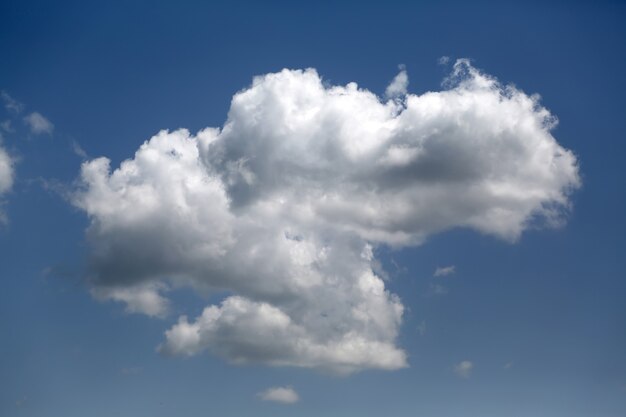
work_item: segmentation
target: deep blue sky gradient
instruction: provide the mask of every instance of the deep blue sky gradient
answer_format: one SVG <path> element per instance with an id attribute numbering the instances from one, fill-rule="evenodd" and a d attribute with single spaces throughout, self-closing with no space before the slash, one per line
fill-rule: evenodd
<path id="1" fill-rule="evenodd" d="M 365 2 L 231 2 L 215 5 L 204 2 L 50 2 L 0 1 L 0 88 L 27 106 L 26 111 L 39 111 L 56 125 L 53 136 L 33 136 L 15 120 L 16 133 L 5 136 L 5 146 L 19 158 L 16 184 L 6 203 L 9 224 L 0 228 L 0 415 L 22 417 L 247 416 L 615 417 L 626 416 L 626 178 L 622 161 L 626 152 L 626 6 L 623 2 L 563 3 Z M 477 67 L 529 93 L 540 93 L 544 104 L 560 121 L 553 135 L 579 157 L 584 186 L 573 196 L 573 210 L 565 227 L 554 230 L 530 230 L 514 245 L 461 229 L 433 237 L 421 247 L 397 251 L 381 248 L 378 254 L 393 276 L 387 286 L 401 297 L 407 309 L 399 343 L 410 355 L 411 368 L 393 372 L 368 371 L 342 378 L 299 369 L 231 365 L 205 354 L 189 359 L 163 358 L 154 349 L 178 314 L 161 321 L 124 313 L 121 305 L 94 301 L 81 281 L 87 219 L 62 198 L 79 172 L 81 159 L 71 151 L 72 141 L 79 143 L 90 157 L 109 156 L 115 166 L 158 130 L 185 127 L 192 131 L 224 123 L 232 95 L 249 84 L 254 75 L 290 68 L 315 67 L 328 83 L 343 84 L 352 81 L 381 95 L 401 63 L 407 66 L 412 94 L 440 89 L 449 68 L 436 63 L 440 56 L 469 57 Z M 293 385 L 303 399 L 291 407 L 260 402 L 255 393 L 274 385 Z M 196 316 L 207 302 L 191 293 L 174 294 L 175 312 Z M 471 360 L 476 366 L 469 380 L 458 379 L 451 367 L 462 360 Z M 441 279 L 431 277 L 437 266 L 456 265 L 457 274 Z M 429 289 L 435 282 L 446 286 L 448 294 L 436 295 Z M 0 120 L 11 117 L 2 108 Z"/>

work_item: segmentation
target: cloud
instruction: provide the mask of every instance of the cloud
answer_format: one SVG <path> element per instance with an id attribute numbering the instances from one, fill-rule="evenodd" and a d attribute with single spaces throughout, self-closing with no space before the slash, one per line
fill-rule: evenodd
<path id="1" fill-rule="evenodd" d="M 141 373 L 142 372 L 142 368 L 140 367 L 125 367 L 120 369 L 120 373 L 123 375 L 129 376 L 132 375 L 137 375 Z"/>
<path id="2" fill-rule="evenodd" d="M 0 141 L 0 195 L 9 191 L 12 187 L 14 179 L 13 160 L 6 150 L 2 147 Z"/>
<path id="3" fill-rule="evenodd" d="M 387 87 L 384 95 L 388 98 L 394 98 L 403 96 L 407 94 L 407 90 L 409 81 L 408 79 L 408 75 L 403 65 L 400 66 L 400 72 L 396 75 L 392 81 Z"/>
<path id="4" fill-rule="evenodd" d="M 72 140 L 71 144 L 71 148 L 74 154 L 78 156 L 82 159 L 84 160 L 88 159 L 88 155 L 84 149 L 82 147 L 76 140 Z"/>
<path id="5" fill-rule="evenodd" d="M 427 328 L 427 324 L 426 320 L 423 320 L 418 324 L 417 329 L 420 336 L 424 336 L 426 333 Z"/>
<path id="6" fill-rule="evenodd" d="M 437 61 L 438 64 L 441 65 L 447 65 L 450 61 L 450 57 L 446 56 L 441 56 Z"/>
<path id="7" fill-rule="evenodd" d="M 11 120 L 9 120 L 7 119 L 0 123 L 0 128 L 6 132 L 8 133 L 12 133 L 14 132 L 14 128 L 12 126 Z"/>
<path id="8" fill-rule="evenodd" d="M 6 215 L 3 210 L 3 196 L 11 190 L 13 185 L 15 176 L 14 169 L 14 161 L 13 159 L 2 145 L 1 136 L 0 137 L 0 223 L 6 222 Z"/>
<path id="9" fill-rule="evenodd" d="M 158 292 L 166 290 L 166 286 L 159 283 L 150 283 L 129 287 L 113 286 L 115 287 L 104 287 L 96 286 L 91 291 L 93 296 L 98 299 L 104 300 L 108 299 L 126 303 L 126 312 L 133 313 L 141 313 L 153 317 L 165 317 L 169 310 L 169 302 Z"/>
<path id="10" fill-rule="evenodd" d="M 386 298 L 364 302 L 341 313 L 346 322 L 342 323 L 334 318 L 315 317 L 317 305 L 309 305 L 305 307 L 312 323 L 302 321 L 294 314 L 295 320 L 287 313 L 268 303 L 254 302 L 242 297 L 232 296 L 223 301 L 221 305 L 208 307 L 195 322 L 189 323 L 186 317 L 181 317 L 176 325 L 166 332 L 166 342 L 159 348 L 162 352 L 170 354 L 193 355 L 207 347 L 217 354 L 229 358 L 235 363 L 261 363 L 280 366 L 295 366 L 326 369 L 345 374 L 364 368 L 396 369 L 405 366 L 405 354 L 393 346 L 390 340 L 397 333 L 395 320 L 399 317 L 398 313 L 391 317 L 375 317 L 376 312 L 387 315 L 396 313 L 387 311 L 390 307 Z M 389 336 L 382 334 L 385 329 L 376 327 L 386 323 L 390 323 Z M 339 334 L 325 322 L 330 322 L 332 326 L 346 326 Z M 377 311 L 367 311 L 369 304 Z M 378 319 L 380 323 L 367 323 Z M 402 309 L 398 302 L 395 307 Z M 380 283 L 370 282 L 376 286 Z M 382 305 L 376 306 L 376 301 Z"/>
<path id="11" fill-rule="evenodd" d="M 281 403 L 286 404 L 293 404 L 299 401 L 299 396 L 293 388 L 289 387 L 274 387 L 266 390 L 256 395 L 264 401 L 269 401 Z"/>
<path id="12" fill-rule="evenodd" d="M 455 273 L 455 267 L 456 266 L 452 265 L 451 266 L 443 267 L 437 267 L 433 275 L 433 276 L 437 277 L 441 277 L 453 274 Z"/>
<path id="13" fill-rule="evenodd" d="M 33 134 L 53 134 L 54 126 L 51 122 L 38 112 L 33 112 L 25 116 L 23 120 Z"/>
<path id="14" fill-rule="evenodd" d="M 15 401 L 15 406 L 18 408 L 20 408 L 26 405 L 28 401 L 28 397 L 24 395 L 25 396 L 22 396 Z"/>
<path id="15" fill-rule="evenodd" d="M 24 105 L 11 97 L 6 91 L 0 91 L 0 97 L 4 104 L 5 109 L 15 114 L 19 114 L 23 109 Z"/>
<path id="16" fill-rule="evenodd" d="M 569 195 L 579 184 L 576 156 L 558 144 L 550 132 L 556 121 L 537 99 L 509 86 L 503 86 L 462 59 L 455 65 L 446 90 L 385 101 L 352 82 L 345 86 L 328 86 L 314 70 L 287 70 L 254 78 L 252 85 L 234 95 L 227 120 L 222 128 L 207 128 L 194 135 L 185 130 L 162 131 L 141 145 L 134 156 L 112 171 L 107 157 L 83 162 L 80 181 L 71 201 L 89 216 L 90 224 L 86 233 L 91 249 L 88 280 L 96 297 L 124 302 L 129 311 L 164 317 L 168 311 L 167 292 L 188 286 L 202 294 L 209 292 L 227 294 L 221 302 L 207 306 L 197 318 L 181 317 L 166 333 L 159 350 L 166 355 L 194 355 L 207 350 L 232 362 L 296 366 L 348 373 L 370 368 L 393 370 L 407 366 L 406 354 L 396 343 L 404 309 L 400 298 L 386 289 L 376 251 L 379 246 L 403 247 L 422 244 L 428 236 L 452 228 L 465 227 L 512 242 L 529 226 L 560 224 L 569 207 Z"/>
<path id="17" fill-rule="evenodd" d="M 469 378 L 474 367 L 473 363 L 471 361 L 465 360 L 454 366 L 454 372 L 460 377 L 465 379 Z"/>
<path id="18" fill-rule="evenodd" d="M 429 289 L 429 293 L 428 291 L 427 295 L 436 296 L 440 296 L 445 295 L 448 293 L 448 289 L 444 286 L 439 284 L 430 284 Z"/>
<path id="19" fill-rule="evenodd" d="M 15 165 L 16 161 L 14 157 L 10 155 L 3 143 L 4 135 L 13 133 L 15 131 L 9 118 L 0 122 L 0 225 L 7 222 L 7 217 L 4 208 L 6 202 L 5 198 L 6 194 L 12 190 L 15 180 Z M 5 109 L 10 112 L 16 114 L 20 113 L 23 109 L 23 105 L 14 99 L 5 91 L 0 91 L 0 98 L 4 104 Z"/>

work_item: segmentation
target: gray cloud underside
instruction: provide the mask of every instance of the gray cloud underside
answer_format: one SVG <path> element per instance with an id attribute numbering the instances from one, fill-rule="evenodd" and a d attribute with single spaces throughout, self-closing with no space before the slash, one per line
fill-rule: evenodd
<path id="1" fill-rule="evenodd" d="M 187 356 L 206 350 L 235 362 L 308 367 L 347 373 L 369 368 L 397 369 L 407 365 L 406 353 L 395 344 L 404 311 L 400 298 L 387 290 L 378 272 L 374 250 L 379 244 L 400 247 L 420 244 L 431 234 L 462 226 L 514 242 L 530 224 L 560 225 L 569 205 L 568 195 L 580 185 L 576 157 L 558 144 L 550 132 L 556 120 L 534 97 L 500 83 L 472 67 L 467 60 L 458 60 L 448 81 L 449 89 L 417 95 L 405 94 L 386 101 L 352 83 L 345 86 L 326 86 L 315 70 L 287 70 L 254 78 L 253 84 L 233 97 L 227 121 L 221 129 L 207 128 L 192 136 L 187 130 L 163 131 L 143 144 L 131 159 L 112 172 L 105 157 L 85 162 L 73 202 L 91 218 L 87 236 L 91 245 L 90 280 L 95 297 L 125 302 L 129 311 L 164 317 L 168 310 L 167 290 L 188 286 L 200 292 L 225 290 L 232 294 L 191 320 L 184 316 L 166 332 L 161 352 Z"/>

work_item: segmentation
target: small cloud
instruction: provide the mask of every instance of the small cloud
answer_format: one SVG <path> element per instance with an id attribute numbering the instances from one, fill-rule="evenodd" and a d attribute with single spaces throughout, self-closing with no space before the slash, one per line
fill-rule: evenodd
<path id="1" fill-rule="evenodd" d="M 441 56 L 437 61 L 438 64 L 441 65 L 447 65 L 450 61 L 450 57 L 446 56 Z"/>
<path id="2" fill-rule="evenodd" d="M 452 265 L 451 266 L 441 267 L 437 267 L 433 275 L 435 277 L 441 277 L 450 275 L 455 273 L 455 267 L 456 266 Z"/>
<path id="3" fill-rule="evenodd" d="M 448 293 L 448 289 L 444 286 L 439 284 L 431 284 L 429 290 L 429 294 L 432 295 L 444 295 Z"/>
<path id="4" fill-rule="evenodd" d="M 395 269 L 395 273 L 399 275 L 408 273 L 408 268 L 403 266 L 401 266 L 393 259 L 391 259 L 391 263 L 394 267 Z"/>
<path id="5" fill-rule="evenodd" d="M 404 64 L 399 66 L 400 71 L 394 78 L 391 82 L 386 89 L 385 94 L 386 97 L 391 99 L 400 97 L 406 95 L 409 82 L 407 73 Z"/>
<path id="6" fill-rule="evenodd" d="M 86 152 L 77 141 L 73 140 L 71 144 L 72 150 L 76 155 L 85 160 L 88 159 L 88 155 Z"/>
<path id="7" fill-rule="evenodd" d="M 3 209 L 4 201 L 3 195 L 11 190 L 15 179 L 14 169 L 15 161 L 13 157 L 2 147 L 1 136 L 0 134 L 0 225 L 7 222 L 7 218 Z"/>
<path id="8" fill-rule="evenodd" d="M 513 367 L 513 362 L 508 362 L 502 367 L 506 370 L 508 370 Z"/>
<path id="9" fill-rule="evenodd" d="M 273 387 L 266 390 L 257 394 L 260 399 L 264 401 L 269 401 L 276 402 L 284 404 L 293 404 L 299 401 L 299 396 L 295 390 L 288 386 L 286 387 Z"/>
<path id="10" fill-rule="evenodd" d="M 424 321 L 423 319 L 417 327 L 418 332 L 420 336 L 424 336 L 426 332 L 427 327 L 425 319 Z"/>
<path id="11" fill-rule="evenodd" d="M 23 104 L 14 99 L 5 91 L 1 91 L 0 96 L 4 104 L 5 109 L 13 113 L 18 114 L 23 110 L 24 106 Z"/>
<path id="12" fill-rule="evenodd" d="M 38 112 L 33 112 L 28 115 L 24 117 L 24 122 L 30 129 L 33 134 L 40 134 L 44 133 L 49 134 L 53 134 L 54 126 L 51 122 Z"/>
<path id="13" fill-rule="evenodd" d="M 454 366 L 454 371 L 459 377 L 467 379 L 470 377 L 472 371 L 474 366 L 472 362 L 467 360 L 465 360 Z"/>
<path id="14" fill-rule="evenodd" d="M 11 120 L 8 119 L 0 123 L 0 128 L 6 132 L 8 133 L 12 133 L 14 132 L 14 128 L 12 126 Z"/>
<path id="15" fill-rule="evenodd" d="M 28 397 L 24 396 L 16 400 L 15 404 L 17 408 L 20 408 L 25 405 L 27 401 L 27 398 Z"/>
<path id="16" fill-rule="evenodd" d="M 136 375 L 140 373 L 141 373 L 142 369 L 141 367 L 131 367 L 127 368 L 124 368 L 120 369 L 120 373 L 123 375 Z"/>
<path id="17" fill-rule="evenodd" d="M 166 317 L 169 311 L 169 301 L 162 296 L 161 292 L 167 291 L 167 286 L 161 283 L 144 285 L 142 284 L 128 288 L 94 288 L 91 292 L 94 297 L 98 299 L 109 299 L 126 302 L 126 312 L 131 313 L 142 313 L 152 317 L 162 318 Z"/>
<path id="18" fill-rule="evenodd" d="M 69 199 L 71 196 L 71 189 L 68 184 L 61 181 L 53 178 L 49 179 L 41 177 L 24 180 L 24 182 L 30 185 L 33 184 L 38 185 L 42 189 L 48 192 L 59 196 L 65 199 Z"/>

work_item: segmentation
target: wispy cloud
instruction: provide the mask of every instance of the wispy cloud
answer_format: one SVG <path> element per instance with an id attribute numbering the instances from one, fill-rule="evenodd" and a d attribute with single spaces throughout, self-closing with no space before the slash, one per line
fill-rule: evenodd
<path id="1" fill-rule="evenodd" d="M 467 360 L 464 360 L 454 366 L 454 371 L 459 377 L 467 379 L 471 376 L 471 373 L 474 367 L 474 365 L 471 361 Z"/>
<path id="2" fill-rule="evenodd" d="M 453 265 L 450 266 L 442 267 L 437 267 L 433 275 L 435 277 L 441 277 L 450 275 L 455 273 L 457 268 Z"/>
<path id="3" fill-rule="evenodd" d="M 12 121 L 7 119 L 0 123 L 0 128 L 4 131 L 8 133 L 12 133 L 15 131 L 12 125 Z"/>
<path id="4" fill-rule="evenodd" d="M 6 91 L 1 91 L 0 96 L 4 104 L 5 109 L 15 114 L 19 114 L 24 109 L 24 105 L 11 97 Z"/>
<path id="5" fill-rule="evenodd" d="M 28 397 L 24 395 L 16 400 L 15 402 L 15 406 L 18 408 L 20 408 L 26 405 L 28 400 Z"/>
<path id="6" fill-rule="evenodd" d="M 142 372 L 142 368 L 140 367 L 126 367 L 120 369 L 120 373 L 123 375 L 127 375 L 128 376 L 133 375 L 137 375 L 141 373 Z"/>
<path id="7" fill-rule="evenodd" d="M 450 57 L 446 56 L 441 56 L 437 61 L 438 64 L 441 65 L 447 65 L 450 61 Z"/>
<path id="8" fill-rule="evenodd" d="M 426 332 L 427 328 L 427 324 L 425 320 L 423 320 L 418 324 L 417 329 L 420 336 L 424 336 Z"/>
<path id="9" fill-rule="evenodd" d="M 88 158 L 88 154 L 86 152 L 79 143 L 75 140 L 74 139 L 71 143 L 71 148 L 74 153 L 82 159 L 86 159 Z"/>
<path id="10" fill-rule="evenodd" d="M 261 400 L 266 401 L 276 402 L 284 404 L 293 404 L 299 401 L 299 396 L 295 390 L 291 387 L 287 386 L 288 387 L 273 387 L 266 390 L 257 394 L 257 395 Z"/>
<path id="11" fill-rule="evenodd" d="M 428 291 L 427 295 L 434 296 L 432 295 L 439 296 L 446 295 L 448 292 L 448 287 L 447 289 L 444 285 L 438 284 L 430 284 L 429 289 L 429 293 Z"/>
<path id="12" fill-rule="evenodd" d="M 54 125 L 46 118 L 38 112 L 33 112 L 25 116 L 23 120 L 33 134 L 52 134 L 54 129 Z"/>
<path id="13" fill-rule="evenodd" d="M 4 138 L 11 138 L 15 133 L 20 121 L 24 123 L 33 134 L 41 134 L 43 133 L 52 134 L 54 127 L 51 122 L 38 112 L 33 112 L 23 117 L 20 116 L 24 109 L 24 105 L 9 95 L 6 91 L 2 90 L 0 93 L 0 98 L 4 106 L 8 113 L 8 118 L 0 122 L 0 223 L 6 223 L 8 219 L 5 209 L 7 203 L 6 196 L 13 188 L 16 181 L 16 172 L 15 167 L 17 163 L 17 159 L 15 155 L 10 152 L 4 143 Z"/>

